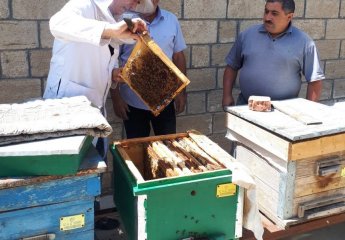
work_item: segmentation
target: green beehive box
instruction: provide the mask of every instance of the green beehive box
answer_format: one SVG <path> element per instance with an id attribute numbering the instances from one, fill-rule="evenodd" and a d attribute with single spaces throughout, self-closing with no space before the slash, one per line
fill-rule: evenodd
<path id="1" fill-rule="evenodd" d="M 242 189 L 232 183 L 232 175 L 230 170 L 224 169 L 175 177 L 164 178 L 152 180 L 143 180 L 146 155 L 145 142 L 188 136 L 188 133 L 178 134 L 134 139 L 117 142 L 111 146 L 111 151 L 114 157 L 114 200 L 123 221 L 129 240 L 140 240 L 145 239 L 154 240 L 201 239 L 228 240 L 241 238 L 242 230 L 242 207 L 243 193 Z M 220 147 L 214 143 L 214 147 Z M 231 193 L 228 188 L 232 188 Z"/>
<path id="2" fill-rule="evenodd" d="M 34 176 L 45 175 L 62 175 L 75 174 L 78 170 L 81 162 L 87 151 L 91 145 L 92 137 L 88 136 L 69 136 L 71 137 L 66 137 L 44 140 L 5 146 L 0 147 L 0 177 Z"/>

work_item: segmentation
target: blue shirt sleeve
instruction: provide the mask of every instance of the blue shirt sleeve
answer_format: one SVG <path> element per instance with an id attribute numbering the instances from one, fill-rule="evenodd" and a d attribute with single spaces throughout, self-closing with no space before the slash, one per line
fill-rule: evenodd
<path id="1" fill-rule="evenodd" d="M 315 41 L 311 41 L 306 48 L 304 54 L 303 62 L 303 66 L 302 70 L 304 75 L 307 82 L 312 82 L 312 81 L 325 79 L 325 77 L 322 68 L 321 68 L 318 54 L 316 46 L 314 42 Z"/>
<path id="2" fill-rule="evenodd" d="M 242 56 L 242 34 L 240 34 L 236 40 L 230 51 L 226 57 L 225 61 L 226 61 L 227 64 L 235 70 L 239 70 L 242 66 L 243 61 Z"/>
<path id="3" fill-rule="evenodd" d="M 182 51 L 186 49 L 187 48 L 182 32 L 181 27 L 179 23 L 177 18 L 175 19 L 176 23 L 176 35 L 174 39 L 174 47 L 173 51 L 174 53 Z"/>

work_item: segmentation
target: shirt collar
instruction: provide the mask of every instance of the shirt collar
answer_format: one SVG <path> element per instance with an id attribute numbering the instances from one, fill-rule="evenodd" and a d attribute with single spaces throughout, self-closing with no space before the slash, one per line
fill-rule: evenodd
<path id="1" fill-rule="evenodd" d="M 164 20 L 164 16 L 163 13 L 159 7 L 158 5 L 157 10 L 157 14 L 155 18 L 154 19 L 151 24 L 154 24 L 160 21 L 160 20 Z"/>

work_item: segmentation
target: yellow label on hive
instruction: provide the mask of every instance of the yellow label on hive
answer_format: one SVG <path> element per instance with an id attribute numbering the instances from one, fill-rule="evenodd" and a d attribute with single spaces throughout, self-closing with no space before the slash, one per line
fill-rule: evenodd
<path id="1" fill-rule="evenodd" d="M 236 194 L 236 185 L 231 183 L 229 183 L 225 184 L 217 185 L 217 189 L 216 196 L 219 198 L 223 197 L 232 196 Z"/>
<path id="2" fill-rule="evenodd" d="M 341 172 L 341 177 L 345 177 L 345 167 L 344 167 Z"/>
<path id="3" fill-rule="evenodd" d="M 66 231 L 81 228 L 85 226 L 85 216 L 84 214 L 80 214 L 80 215 L 69 216 L 65 217 L 61 217 L 60 220 L 60 230 L 62 231 Z"/>

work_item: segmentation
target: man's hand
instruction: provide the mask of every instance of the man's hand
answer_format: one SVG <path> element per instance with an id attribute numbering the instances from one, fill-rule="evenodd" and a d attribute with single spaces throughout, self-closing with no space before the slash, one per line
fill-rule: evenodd
<path id="1" fill-rule="evenodd" d="M 117 83 L 124 82 L 123 77 L 122 79 L 121 73 L 123 68 L 114 68 L 112 71 L 112 81 Z"/>
<path id="2" fill-rule="evenodd" d="M 118 39 L 118 38 L 123 39 L 133 39 L 138 40 L 139 38 L 138 34 L 136 34 L 137 32 L 141 33 L 147 31 L 147 27 L 145 22 L 142 19 L 138 18 L 134 18 L 133 20 L 132 18 L 133 27 L 132 31 L 130 30 L 129 29 L 125 21 L 123 21 L 123 20 L 119 22 L 114 24 L 110 24 L 110 23 L 106 24 L 105 28 L 102 34 L 102 38 L 105 39 L 109 39 L 113 38 Z"/>
<path id="3" fill-rule="evenodd" d="M 232 95 L 223 95 L 222 104 L 223 108 L 229 106 L 231 106 L 235 105 L 235 101 Z"/>
<path id="4" fill-rule="evenodd" d="M 119 87 L 118 85 L 116 88 L 117 89 L 112 89 L 111 92 L 111 96 L 113 105 L 113 109 L 115 113 L 115 115 L 122 119 L 122 120 L 126 120 L 128 119 L 127 112 L 129 112 L 129 110 L 128 106 L 124 100 L 122 98 L 120 94 Z"/>
<path id="5" fill-rule="evenodd" d="M 185 109 L 187 96 L 186 97 L 186 92 L 184 91 L 180 93 L 180 94 L 175 97 L 175 110 L 176 114 L 182 113 Z"/>

